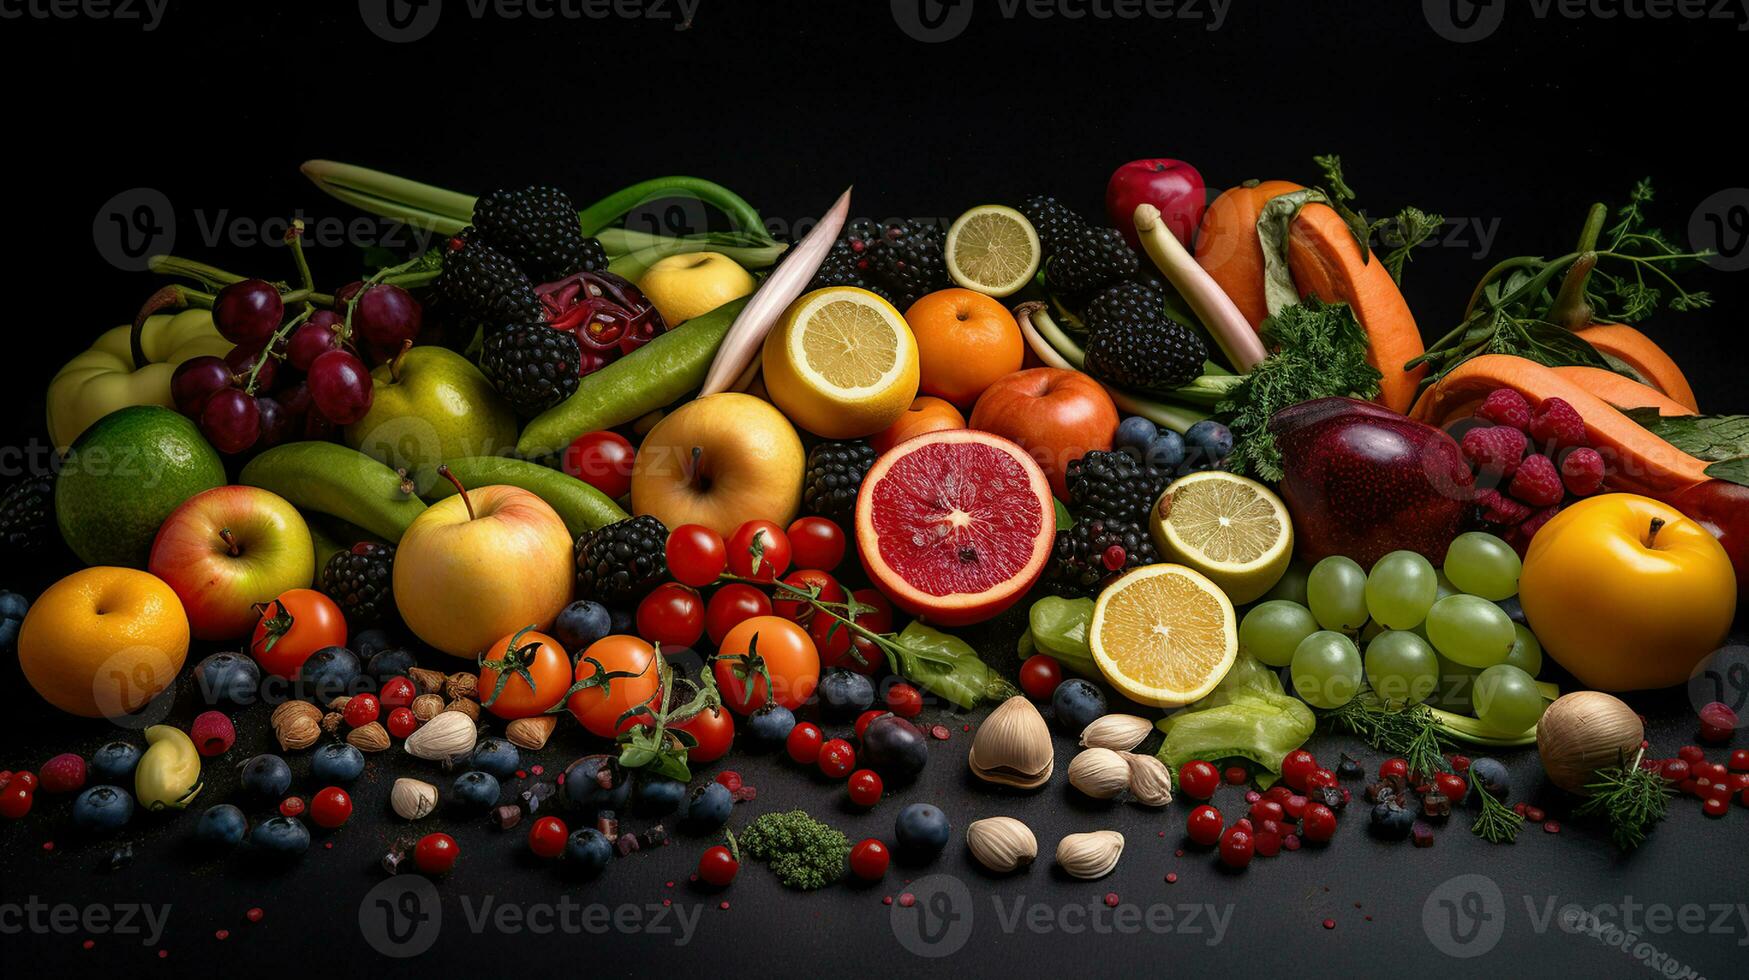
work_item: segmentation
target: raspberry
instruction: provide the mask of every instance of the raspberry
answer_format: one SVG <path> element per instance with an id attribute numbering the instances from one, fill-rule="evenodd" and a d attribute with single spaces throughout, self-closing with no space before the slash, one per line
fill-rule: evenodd
<path id="1" fill-rule="evenodd" d="M 1550 448 L 1585 446 L 1589 443 L 1583 420 L 1571 404 L 1558 397 L 1550 397 L 1542 402 L 1530 420 L 1529 433 L 1538 443 Z"/>
<path id="2" fill-rule="evenodd" d="M 1486 489 L 1477 493 L 1475 502 L 1483 508 L 1483 519 L 1491 523 L 1504 526 L 1516 526 L 1529 517 L 1532 512 L 1531 508 L 1502 494 L 1498 490 Z"/>
<path id="3" fill-rule="evenodd" d="M 77 791 L 85 785 L 87 774 L 87 765 L 82 757 L 74 753 L 66 753 L 53 757 L 42 765 L 37 774 L 38 785 L 45 794 L 63 794 Z"/>
<path id="4" fill-rule="evenodd" d="M 1547 456 L 1533 454 L 1522 461 L 1508 488 L 1508 494 L 1522 502 L 1539 508 L 1559 504 L 1564 495 L 1564 487 L 1553 462 Z"/>
<path id="5" fill-rule="evenodd" d="M 1527 545 L 1532 536 L 1552 519 L 1562 508 L 1558 505 L 1545 508 L 1534 513 L 1515 529 L 1518 533 L 1522 534 Z"/>
<path id="6" fill-rule="evenodd" d="M 1502 425 L 1498 426 L 1473 428 L 1463 434 L 1461 447 L 1465 457 L 1479 472 L 1510 478 L 1517 469 L 1528 445 L 1525 434 L 1517 428 Z"/>
<path id="7" fill-rule="evenodd" d="M 1587 447 L 1581 447 L 1570 450 L 1563 456 L 1560 465 L 1562 479 L 1568 491 L 1576 496 L 1586 496 L 1596 493 L 1601 486 L 1605 473 L 1605 467 L 1602 455 L 1594 449 Z"/>
<path id="8" fill-rule="evenodd" d="M 1527 400 L 1518 392 L 1509 388 L 1503 388 L 1492 391 L 1473 414 L 1497 425 L 1524 430 L 1531 421 L 1531 408 Z"/>
<path id="9" fill-rule="evenodd" d="M 202 756 L 213 756 L 223 754 L 232 746 L 235 738 L 234 726 L 228 716 L 219 711 L 209 710 L 199 715 L 194 719 L 190 732 L 191 739 Z"/>

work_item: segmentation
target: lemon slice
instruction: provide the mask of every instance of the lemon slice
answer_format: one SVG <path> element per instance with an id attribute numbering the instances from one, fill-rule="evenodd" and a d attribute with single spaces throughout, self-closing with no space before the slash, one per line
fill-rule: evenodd
<path id="1" fill-rule="evenodd" d="M 1292 522 L 1281 499 L 1261 483 L 1227 472 L 1211 471 L 1188 474 L 1168 486 L 1150 513 L 1150 533 L 1163 558 L 1196 568 L 1223 589 L 1234 604 L 1243 605 L 1261 597 L 1280 580 L 1291 559 L 1293 548 Z"/>
<path id="2" fill-rule="evenodd" d="M 945 260 L 950 277 L 957 285 L 999 298 L 1011 295 L 1031 281 L 1039 266 L 1042 252 L 1037 232 L 1027 218 L 1015 209 L 997 205 L 974 207 L 957 218 L 948 230 L 945 246 Z"/>
<path id="3" fill-rule="evenodd" d="M 1220 681 L 1235 662 L 1238 645 L 1233 605 L 1222 590 L 1198 571 L 1179 564 L 1158 564 L 1134 568 L 1105 589 L 1098 598 L 1087 634 L 1096 664 L 1111 685 L 1134 702 L 1159 707 L 1180 707 L 1207 695 Z"/>
<path id="4" fill-rule="evenodd" d="M 762 357 L 763 378 L 773 401 L 792 421 L 818 435 L 838 439 L 869 435 L 887 427 L 905 411 L 917 394 L 920 365 L 916 340 L 902 317 L 892 305 L 872 292 L 854 287 L 827 287 L 799 297 L 765 341 Z"/>

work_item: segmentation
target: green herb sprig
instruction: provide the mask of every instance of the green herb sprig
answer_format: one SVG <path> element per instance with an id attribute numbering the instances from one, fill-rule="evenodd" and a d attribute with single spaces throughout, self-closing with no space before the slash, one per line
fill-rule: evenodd
<path id="1" fill-rule="evenodd" d="M 1671 789 L 1661 773 L 1642 768 L 1640 764 L 1645 751 L 1642 747 L 1630 762 L 1623 756 L 1619 766 L 1600 769 L 1594 773 L 1594 780 L 1585 786 L 1591 797 L 1574 812 L 1579 815 L 1602 814 L 1609 823 L 1612 842 L 1623 851 L 1633 850 L 1643 842 L 1649 829 L 1665 816 Z"/>
<path id="2" fill-rule="evenodd" d="M 1451 770 L 1445 754 L 1450 745 L 1439 732 L 1437 720 L 1424 704 L 1401 707 L 1388 706 L 1372 690 L 1363 690 L 1359 695 L 1326 715 L 1335 726 L 1358 736 L 1374 748 L 1404 758 L 1410 773 L 1426 778 Z"/>
<path id="3" fill-rule="evenodd" d="M 1473 788 L 1479 795 L 1481 811 L 1471 828 L 1475 835 L 1492 844 L 1514 843 L 1526 819 L 1478 784 Z"/>

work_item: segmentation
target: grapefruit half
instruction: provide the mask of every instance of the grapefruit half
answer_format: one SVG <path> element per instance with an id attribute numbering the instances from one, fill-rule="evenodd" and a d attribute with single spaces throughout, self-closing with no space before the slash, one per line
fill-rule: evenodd
<path id="1" fill-rule="evenodd" d="M 1048 479 L 1032 457 L 1014 442 L 984 431 L 959 429 L 930 432 L 900 443 L 879 458 L 864 477 L 856 504 L 856 533 L 864 567 L 872 580 L 898 607 L 935 625 L 955 626 L 985 621 L 1017 602 L 1039 578 L 1051 554 L 1055 531 L 1055 516 Z"/>

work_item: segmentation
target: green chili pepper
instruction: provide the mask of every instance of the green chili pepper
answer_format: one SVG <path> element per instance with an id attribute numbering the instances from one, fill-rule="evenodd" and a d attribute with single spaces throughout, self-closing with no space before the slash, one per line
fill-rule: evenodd
<path id="1" fill-rule="evenodd" d="M 970 709 L 987 700 L 1002 701 L 1018 693 L 1013 685 L 982 661 L 971 646 L 959 638 L 913 621 L 889 644 L 889 651 L 898 658 L 899 674 L 963 708 Z"/>

